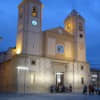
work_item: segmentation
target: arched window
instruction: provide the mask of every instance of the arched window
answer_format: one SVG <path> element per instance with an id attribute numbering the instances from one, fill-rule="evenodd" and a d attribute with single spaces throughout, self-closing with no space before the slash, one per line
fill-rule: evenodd
<path id="1" fill-rule="evenodd" d="M 19 11 L 19 18 L 21 19 L 23 16 L 23 8 L 20 8 Z"/>
<path id="2" fill-rule="evenodd" d="M 79 23 L 79 31 L 83 31 L 83 24 L 81 23 Z"/>
<path id="3" fill-rule="evenodd" d="M 70 29 L 71 28 L 71 24 L 69 22 L 67 25 L 67 29 Z"/>
<path id="4" fill-rule="evenodd" d="M 32 15 L 33 17 L 37 17 L 37 9 L 38 8 L 34 7 L 32 9 Z"/>

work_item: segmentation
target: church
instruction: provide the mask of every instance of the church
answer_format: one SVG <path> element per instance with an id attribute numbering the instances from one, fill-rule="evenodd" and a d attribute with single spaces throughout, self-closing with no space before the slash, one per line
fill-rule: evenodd
<path id="1" fill-rule="evenodd" d="M 1 63 L 0 66 L 0 91 L 7 92 L 28 93 L 49 93 L 50 91 L 50 87 L 54 85 L 57 86 L 60 84 L 65 86 L 67 87 L 72 86 L 73 92 L 82 92 L 83 87 L 84 85 L 88 85 L 90 82 L 90 66 L 88 62 L 86 60 L 86 54 L 85 33 L 85 20 L 77 11 L 73 10 L 67 17 L 64 22 L 64 27 L 57 27 L 49 30 L 42 31 L 42 11 L 43 5 L 40 0 L 23 0 L 19 6 L 18 7 L 19 11 L 18 16 L 18 26 L 16 48 L 12 48 L 10 49 L 5 53 L 1 53 L 0 56 Z"/>

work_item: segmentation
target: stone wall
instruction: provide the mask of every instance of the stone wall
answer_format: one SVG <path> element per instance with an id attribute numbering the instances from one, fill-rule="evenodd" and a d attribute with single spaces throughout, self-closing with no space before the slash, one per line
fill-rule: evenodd
<path id="1" fill-rule="evenodd" d="M 64 61 L 52 59 L 40 57 L 32 56 L 21 56 L 17 58 L 19 59 L 18 60 L 17 67 L 19 66 L 28 68 L 28 70 L 18 70 L 17 73 L 18 90 L 18 92 L 32 93 L 35 92 L 50 92 L 50 86 L 52 85 L 56 85 L 56 72 L 64 72 L 64 85 L 68 87 L 70 86 L 68 85 L 72 85 L 74 93 L 75 92 L 81 92 L 85 84 L 88 85 L 89 83 L 89 67 L 87 63 L 74 63 L 70 61 Z M 81 78 L 84 78 L 84 82 L 82 85 Z M 85 68 L 81 69 L 82 65 Z M 33 61 L 36 63 L 32 64 L 32 62 Z"/>
<path id="2" fill-rule="evenodd" d="M 53 73 L 54 74 L 52 69 L 51 68 L 51 63 L 49 59 L 42 58 L 38 57 L 30 56 L 24 57 L 26 56 L 21 56 L 17 58 L 19 59 L 18 60 L 17 67 L 26 67 L 29 69 L 27 70 L 18 70 L 17 73 L 18 90 L 18 92 L 32 93 L 35 92 L 49 92 L 49 90 L 50 86 L 54 84 L 54 79 L 53 75 L 54 77 Z M 32 62 L 34 61 L 35 63 L 33 64 Z"/>
<path id="3" fill-rule="evenodd" d="M 10 60 L 4 63 L 0 64 L 0 92 L 16 92 L 16 75 L 15 62 L 14 57 L 13 60 Z"/>
<path id="4" fill-rule="evenodd" d="M 10 92 L 27 93 L 48 93 L 50 92 L 50 88 L 52 85 L 56 85 L 56 76 L 57 72 L 63 72 L 64 74 L 64 85 L 67 87 L 69 87 L 69 85 L 72 85 L 73 89 L 73 92 L 82 92 L 83 87 L 86 83 L 87 86 L 89 83 L 89 77 L 90 73 L 89 66 L 87 63 L 78 62 L 59 60 L 48 58 L 35 56 L 23 55 L 19 55 L 10 60 L 9 61 L 4 63 L 5 64 L 0 65 L 0 91 L 5 92 Z M 82 85 L 82 78 L 84 78 L 84 82 Z"/>

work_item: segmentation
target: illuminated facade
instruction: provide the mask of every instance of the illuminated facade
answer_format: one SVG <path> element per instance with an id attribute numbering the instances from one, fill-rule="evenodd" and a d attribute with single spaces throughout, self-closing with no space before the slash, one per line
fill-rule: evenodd
<path id="1" fill-rule="evenodd" d="M 7 62 L 9 67 L 13 70 L 12 74 L 7 76 L 8 82 L 11 85 L 8 85 L 8 91 L 9 91 L 11 87 L 14 92 L 15 91 L 23 93 L 44 92 L 49 92 L 51 86 L 54 85 L 58 86 L 57 85 L 61 84 L 67 87 L 72 84 L 73 91 L 80 92 L 85 84 L 89 85 L 90 75 L 89 64 L 87 63 L 86 58 L 85 37 L 85 33 L 84 24 L 85 22 L 82 16 L 80 16 L 74 9 L 65 20 L 64 24 L 64 28 L 60 27 L 49 30 L 42 32 L 41 26 L 42 27 L 41 21 L 42 23 L 42 3 L 38 0 L 23 0 L 23 1 L 19 6 L 18 30 L 17 42 L 16 47 L 16 55 L 11 58 L 14 58 Z M 7 72 L 10 70 L 6 70 Z M 5 66 L 6 68 L 6 63 Z M 13 83 L 13 88 L 12 86 Z"/>

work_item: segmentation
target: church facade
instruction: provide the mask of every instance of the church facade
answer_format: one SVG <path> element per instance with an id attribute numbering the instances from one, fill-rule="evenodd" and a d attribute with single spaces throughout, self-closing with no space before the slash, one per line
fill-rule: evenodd
<path id="1" fill-rule="evenodd" d="M 43 93 L 50 92 L 50 87 L 53 85 L 57 86 L 57 85 L 61 84 L 67 87 L 72 86 L 74 92 L 81 92 L 83 88 L 84 85 L 88 85 L 90 81 L 90 67 L 86 60 L 86 55 L 85 34 L 85 26 L 84 28 L 85 21 L 83 17 L 79 15 L 79 13 L 74 10 L 73 10 L 65 20 L 64 23 L 64 29 L 63 27 L 59 27 L 52 29 L 44 31 L 42 31 L 42 3 L 38 0 L 23 0 L 21 4 L 19 5 L 18 28 L 18 33 L 17 38 L 16 49 L 12 49 L 10 54 L 9 52 L 7 57 L 7 61 L 0 64 L 2 71 L 0 73 L 2 77 L 1 79 L 0 88 L 1 91 L 11 91 L 21 93 L 32 93 L 36 92 L 39 93 Z"/>

